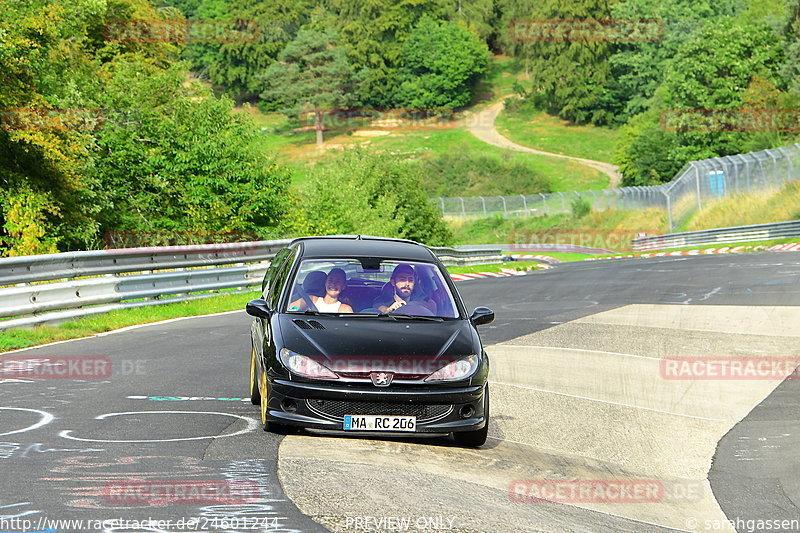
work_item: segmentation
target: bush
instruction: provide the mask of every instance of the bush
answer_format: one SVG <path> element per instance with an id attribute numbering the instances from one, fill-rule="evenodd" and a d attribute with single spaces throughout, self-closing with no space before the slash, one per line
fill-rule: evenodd
<path id="1" fill-rule="evenodd" d="M 489 54 L 488 48 L 477 36 L 455 22 L 438 22 L 428 17 L 423 17 L 405 42 L 402 50 L 400 76 L 401 83 L 394 97 L 398 106 L 419 109 L 446 108 L 464 107 L 470 103 L 475 83 L 487 70 Z"/>
<path id="2" fill-rule="evenodd" d="M 431 197 L 532 194 L 552 192 L 550 182 L 544 177 L 522 164 L 494 157 L 474 156 L 461 152 L 444 154 L 421 161 L 420 166 L 422 184 L 427 194 Z"/>
<path id="3" fill-rule="evenodd" d="M 586 200 L 579 197 L 574 199 L 571 203 L 571 209 L 573 218 L 581 218 L 587 215 L 591 212 L 591 204 Z"/>
<path id="4" fill-rule="evenodd" d="M 297 235 L 320 234 L 364 234 L 412 239 L 433 246 L 450 244 L 451 236 L 442 219 L 441 215 L 429 201 L 419 180 L 419 169 L 412 163 L 400 161 L 386 154 L 372 153 L 362 149 L 348 151 L 331 163 L 321 168 L 301 198 L 295 198 L 289 215 L 283 225 L 285 232 Z"/>

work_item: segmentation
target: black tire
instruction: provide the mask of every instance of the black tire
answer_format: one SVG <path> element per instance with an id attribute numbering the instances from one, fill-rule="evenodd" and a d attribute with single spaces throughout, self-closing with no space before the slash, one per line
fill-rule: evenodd
<path id="1" fill-rule="evenodd" d="M 265 371 L 262 370 L 261 378 L 257 386 L 257 391 L 259 395 L 259 401 L 263 431 L 284 435 L 291 434 L 294 430 L 293 426 L 288 426 L 269 421 L 267 417 L 269 400 L 269 386 Z"/>
<path id="2" fill-rule="evenodd" d="M 483 428 L 474 431 L 456 432 L 453 433 L 454 440 L 457 445 L 467 447 L 478 447 L 484 445 L 488 437 L 489 417 L 489 396 L 488 383 L 485 390 L 484 412 L 485 422 Z"/>
<path id="3" fill-rule="evenodd" d="M 257 366 L 255 363 L 255 350 L 251 347 L 250 376 L 250 400 L 253 405 L 260 405 L 261 399 L 256 374 Z"/>

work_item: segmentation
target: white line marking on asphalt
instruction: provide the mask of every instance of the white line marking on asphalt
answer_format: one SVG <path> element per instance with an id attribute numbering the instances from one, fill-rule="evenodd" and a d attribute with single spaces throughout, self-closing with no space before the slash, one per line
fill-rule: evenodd
<path id="1" fill-rule="evenodd" d="M 722 290 L 722 287 L 717 287 L 707 293 L 701 298 L 700 297 L 699 301 L 704 301 L 714 295 L 721 290 Z"/>
<path id="2" fill-rule="evenodd" d="M 52 422 L 55 418 L 53 415 L 47 412 L 34 409 L 11 407 L 0 407 L 0 410 L 23 411 L 35 413 L 41 416 L 40 421 L 30 426 L 17 430 L 1 433 L 0 436 L 5 436 L 34 430 L 44 426 Z"/>
<path id="3" fill-rule="evenodd" d="M 540 392 L 574 398 L 601 403 L 621 406 L 636 409 L 682 417 L 717 422 L 728 422 L 723 419 L 710 418 L 668 411 L 629 404 L 570 394 L 516 384 L 502 382 L 492 381 L 492 384 L 513 387 Z"/>
<path id="4" fill-rule="evenodd" d="M 234 433 L 208 436 L 167 439 L 116 440 L 80 438 L 70 435 L 72 430 L 65 430 L 59 433 L 60 437 L 78 441 L 108 443 L 151 443 L 174 442 L 189 441 L 224 438 L 236 436 L 251 432 L 258 428 L 259 424 L 256 420 L 248 417 L 228 413 L 201 411 L 135 411 L 133 412 L 108 413 L 95 417 L 96 420 L 103 420 L 109 417 L 122 416 L 141 414 L 206 414 L 217 415 L 235 418 L 246 421 L 247 427 Z"/>
<path id="5" fill-rule="evenodd" d="M 503 343 L 498 343 L 493 346 L 504 347 L 535 349 L 541 349 L 562 350 L 602 354 L 636 358 L 640 358 L 660 361 L 664 358 L 658 357 L 653 357 L 641 355 L 605 351 L 593 350 L 576 348 L 564 347 L 542 346 L 509 344 Z"/>

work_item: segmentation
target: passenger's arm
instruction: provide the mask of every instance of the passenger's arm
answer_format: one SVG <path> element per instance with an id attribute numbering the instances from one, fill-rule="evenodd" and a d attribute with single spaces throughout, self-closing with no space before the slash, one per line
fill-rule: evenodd
<path id="1" fill-rule="evenodd" d="M 303 298 L 302 298 L 290 303 L 288 307 L 288 311 L 302 311 L 308 308 L 307 304 Z"/>

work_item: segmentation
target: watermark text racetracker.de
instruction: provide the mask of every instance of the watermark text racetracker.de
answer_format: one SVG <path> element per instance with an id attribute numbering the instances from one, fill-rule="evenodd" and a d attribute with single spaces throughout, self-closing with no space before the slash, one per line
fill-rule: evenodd
<path id="1" fill-rule="evenodd" d="M 680 357 L 662 358 L 659 365 L 661 378 L 668 380 L 771 380 L 800 379 L 800 357 L 762 356 L 746 356 L 742 357 L 726 356 L 701 356 L 699 357 Z"/>
<path id="2" fill-rule="evenodd" d="M 113 373 L 121 376 L 132 375 L 146 375 L 146 360 L 119 360 L 113 363 L 109 356 L 89 355 L 75 355 L 73 356 L 12 356 L 0 358 L 0 379 L 18 379 L 25 380 L 48 379 L 110 379 Z"/>
<path id="3" fill-rule="evenodd" d="M 791 109 L 749 108 L 745 107 L 734 109 L 668 109 L 661 112 L 661 126 L 664 131 L 671 132 L 785 132 L 795 133 L 800 132 L 800 111 Z"/>
<path id="4" fill-rule="evenodd" d="M 708 489 L 702 480 L 682 480 L 664 481 L 656 479 L 543 479 L 522 479 L 512 480 L 509 484 L 508 493 L 510 501 L 516 503 L 606 503 L 610 504 L 653 503 L 683 501 L 700 501 Z"/>
<path id="5" fill-rule="evenodd" d="M 164 480 L 162 481 L 118 481 L 107 483 L 103 489 L 103 498 L 107 503 L 117 505 L 158 505 L 223 503 L 227 504 L 246 503 L 257 500 L 261 495 L 259 486 L 255 482 L 241 481 L 220 481 L 216 480 L 184 481 Z"/>
<path id="6" fill-rule="evenodd" d="M 94 519 L 54 519 L 43 516 L 37 518 L 25 517 L 0 517 L 0 531 L 25 533 L 29 532 L 58 531 L 102 533 L 115 533 L 139 531 L 144 532 L 171 533 L 207 531 L 216 531 L 221 532 L 230 530 L 267 532 L 271 531 L 282 532 L 286 531 L 286 526 L 280 524 L 281 519 L 277 517 L 246 517 L 234 516 L 192 517 L 176 519 L 162 519 L 151 517 L 143 519 L 116 518 Z"/>
<path id="7" fill-rule="evenodd" d="M 525 245 L 543 245 L 566 244 L 602 249 L 613 251 L 629 249 L 633 240 L 643 234 L 656 235 L 661 233 L 656 229 L 638 230 L 600 230 L 592 228 L 576 228 L 567 230 L 514 230 L 510 232 L 507 240 L 510 244 Z"/>

